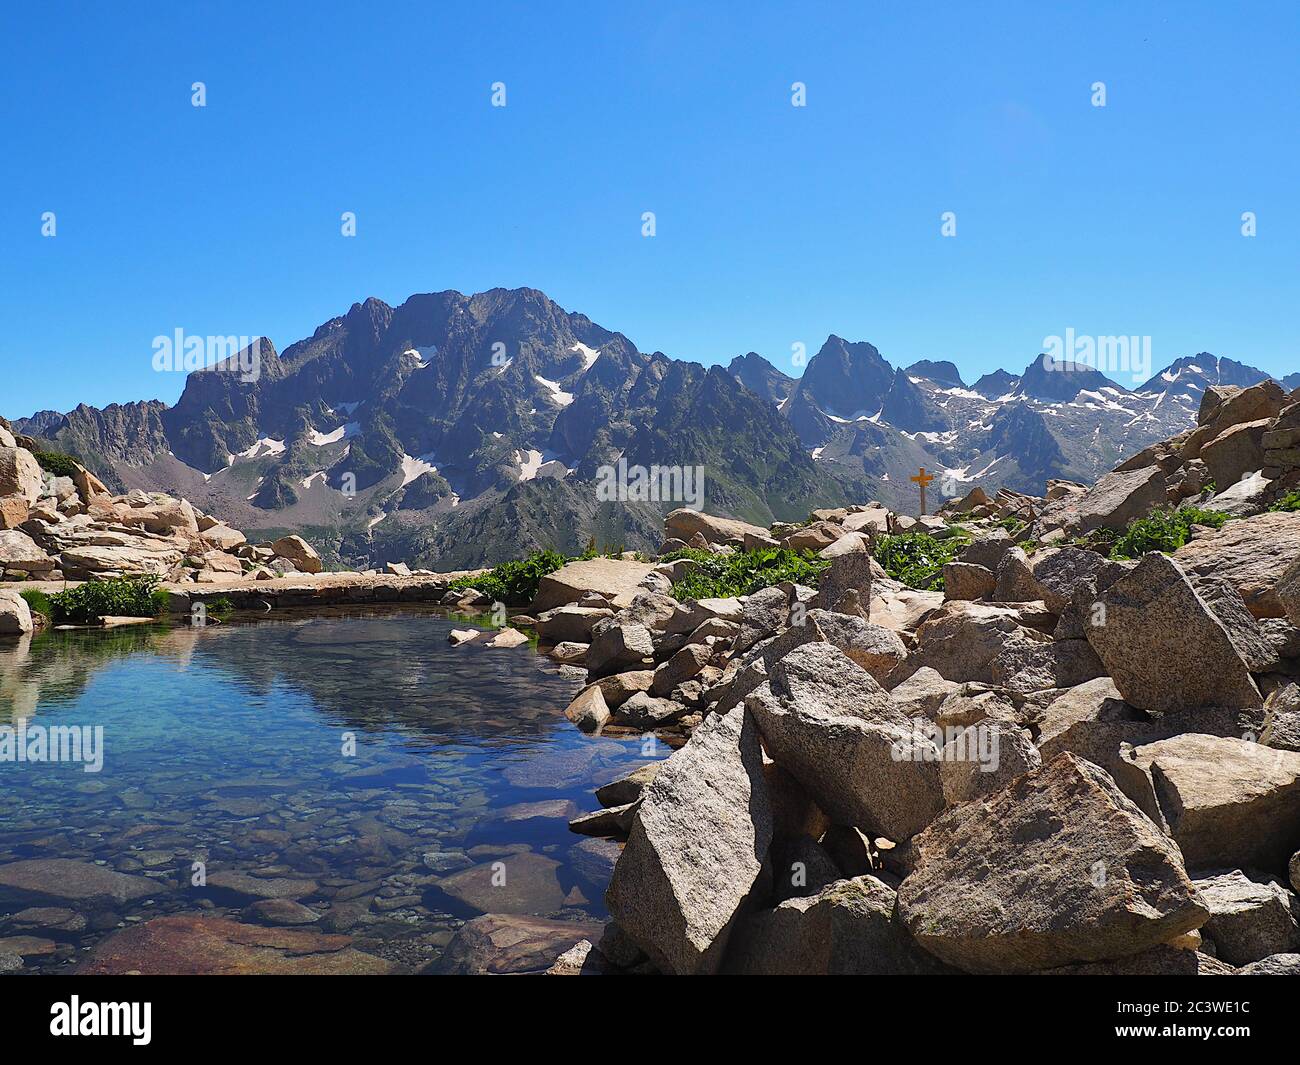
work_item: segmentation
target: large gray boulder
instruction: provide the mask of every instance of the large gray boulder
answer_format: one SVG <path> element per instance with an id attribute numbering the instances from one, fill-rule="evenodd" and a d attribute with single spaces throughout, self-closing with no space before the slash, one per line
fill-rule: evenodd
<path id="1" fill-rule="evenodd" d="M 1142 517 L 1166 503 L 1165 475 L 1158 465 L 1128 471 L 1108 473 L 1084 493 L 1064 499 L 1043 516 L 1053 525 L 1085 533 L 1099 528 L 1122 529 L 1135 519 Z"/>
<path id="2" fill-rule="evenodd" d="M 1087 637 L 1126 702 L 1147 711 L 1172 712 L 1202 706 L 1259 707 L 1263 700 L 1225 627 L 1193 587 L 1175 561 L 1158 553 L 1150 553 L 1133 570 L 1098 595 L 1097 606 L 1086 627 Z"/>
<path id="3" fill-rule="evenodd" d="M 1228 522 L 1218 530 L 1196 538 L 1175 551 L 1173 557 L 1191 578 L 1209 577 L 1227 581 L 1237 588 L 1251 613 L 1258 618 L 1283 616 L 1286 612 L 1277 586 L 1290 566 L 1300 560 L 1300 512 L 1270 512 L 1247 518 Z"/>
<path id="4" fill-rule="evenodd" d="M 970 972 L 1013 973 L 1133 956 L 1203 925 L 1209 915 L 1186 874 L 1178 850 L 1099 768 L 1066 753 L 989 796 L 951 808 L 912 841 L 914 868 L 899 888 L 898 913 L 921 946 L 949 964 Z"/>
<path id="5" fill-rule="evenodd" d="M 943 807 L 937 749 L 931 737 L 894 707 L 887 693 L 863 669 L 828 642 L 812 642 L 796 648 L 773 665 L 770 680 L 750 694 L 744 702 L 757 723 L 770 756 L 797 779 L 833 821 L 869 830 L 893 840 L 904 840 L 922 829 Z"/>
<path id="6" fill-rule="evenodd" d="M 592 607 L 566 606 L 542 613 L 537 619 L 535 627 L 542 644 L 553 645 L 565 642 L 589 643 L 592 635 L 592 628 L 597 621 L 612 616 L 614 612 L 608 608 Z"/>
<path id="7" fill-rule="evenodd" d="M 1086 640 L 1068 639 L 1042 643 L 1030 643 L 1009 647 L 994 658 L 990 670 L 992 682 L 1016 693 L 1025 694 L 1051 689 L 1070 688 L 1104 676 L 1107 672 L 1100 659 Z"/>
<path id="8" fill-rule="evenodd" d="M 1187 733 L 1132 749 L 1124 769 L 1115 778 L 1134 801 L 1165 827 L 1181 849 L 1189 869 L 1246 868 L 1281 874 L 1300 841 L 1300 754 L 1269 748 L 1242 738 Z"/>
<path id="9" fill-rule="evenodd" d="M 1274 955 L 1240 968 L 1235 975 L 1295 975 L 1300 976 L 1300 952 Z"/>
<path id="10" fill-rule="evenodd" d="M 1023 729 L 1008 722 L 991 719 L 966 727 L 951 738 L 942 750 L 941 782 L 945 799 L 951 806 L 998 790 L 1016 778 L 1042 766 L 1040 754 Z"/>
<path id="11" fill-rule="evenodd" d="M 590 673 L 593 678 L 640 668 L 645 661 L 653 659 L 654 651 L 653 640 L 649 630 L 644 625 L 633 623 L 623 623 L 616 617 L 599 620 L 593 627 L 591 643 L 588 648 L 585 662 Z"/>
<path id="12" fill-rule="evenodd" d="M 946 679 L 961 682 L 968 681 L 993 682 L 993 661 L 1008 649 L 1050 642 L 1049 635 L 1022 624 L 1018 614 L 1011 610 L 962 601 L 950 601 L 920 624 L 916 632 L 916 646 L 907 659 L 906 672 L 911 673 L 923 667 L 932 668 Z"/>
<path id="13" fill-rule="evenodd" d="M 775 634 L 788 625 L 789 611 L 789 594 L 783 589 L 775 586 L 762 589 L 746 597 L 742 609 L 741 630 L 734 641 L 734 649 L 738 652 L 745 652 L 762 640 Z"/>
<path id="14" fill-rule="evenodd" d="M 742 543 L 746 534 L 766 537 L 769 530 L 742 521 L 703 513 L 689 508 L 679 508 L 669 513 L 665 519 L 665 536 L 688 542 L 698 533 L 709 543 Z"/>
<path id="15" fill-rule="evenodd" d="M 43 477 L 41 469 L 31 452 L 24 448 L 0 446 L 0 496 L 20 496 L 30 504 L 34 504 L 41 496 L 43 488 Z"/>
<path id="16" fill-rule="evenodd" d="M 994 593 L 996 585 L 996 577 L 993 571 L 979 565 L 962 561 L 954 561 L 943 565 L 944 594 L 945 600 L 978 600 L 990 598 Z"/>
<path id="17" fill-rule="evenodd" d="M 22 531 L 15 529 L 0 530 L 0 573 L 8 571 L 21 571 L 31 573 L 43 573 L 56 568 L 58 562 L 38 546 L 32 538 Z"/>
<path id="18" fill-rule="evenodd" d="M 670 695 L 677 686 L 697 675 L 708 663 L 712 654 L 711 648 L 703 644 L 688 644 L 656 668 L 650 691 L 651 695 L 660 698 Z"/>
<path id="19" fill-rule="evenodd" d="M 320 573 L 323 567 L 321 558 L 314 548 L 300 536 L 292 534 L 276 539 L 271 546 L 275 556 L 287 559 L 299 570 L 305 573 Z M 203 536 L 208 537 L 212 530 L 208 530 Z"/>
<path id="20" fill-rule="evenodd" d="M 644 795 L 626 846 L 618 862 L 605 899 L 612 917 L 662 971 L 678 974 L 711 973 L 719 967 L 732 926 L 760 876 L 772 837 L 772 815 L 764 781 L 761 746 L 756 726 L 742 708 L 723 716 L 712 715 L 694 734 L 688 744 L 661 765 Z"/>
<path id="21" fill-rule="evenodd" d="M 858 532 L 842 537 L 821 553 L 831 559 L 831 565 L 821 578 L 813 605 L 831 611 L 847 609 L 847 603 L 856 602 L 868 610 L 871 598 L 873 575 L 873 560 L 867 539 Z"/>
<path id="22" fill-rule="evenodd" d="M 804 622 L 814 624 L 826 641 L 837 647 L 878 681 L 882 682 L 907 657 L 907 650 L 901 638 L 894 631 L 872 623 L 859 616 L 816 609 L 808 611 Z"/>
<path id="23" fill-rule="evenodd" d="M 540 579 L 537 593 L 529 610 L 534 614 L 577 602 L 590 592 L 598 593 L 617 607 L 626 607 L 641 590 L 641 582 L 656 569 L 654 564 L 617 559 L 594 558 L 571 562 Z"/>

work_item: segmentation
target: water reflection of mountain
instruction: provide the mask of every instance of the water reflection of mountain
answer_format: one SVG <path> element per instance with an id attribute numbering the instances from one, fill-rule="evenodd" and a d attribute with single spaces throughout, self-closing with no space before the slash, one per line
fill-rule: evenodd
<path id="1" fill-rule="evenodd" d="M 246 690 L 251 697 L 265 697 L 280 685 L 306 693 L 331 725 L 363 731 L 401 731 L 413 745 L 442 745 L 464 741 L 480 744 L 535 738 L 564 725 L 560 711 L 574 692 L 573 683 L 551 672 L 549 663 L 525 648 L 493 650 L 472 647 L 452 648 L 446 640 L 452 622 L 428 613 L 391 613 L 363 616 L 337 616 L 246 624 L 215 625 L 204 628 L 146 626 L 104 631 L 55 632 L 0 646 L 0 717 L 34 716 L 38 698 L 47 705 L 77 697 L 98 671 L 127 656 L 145 652 L 175 661 L 181 669 L 207 669 Z"/>

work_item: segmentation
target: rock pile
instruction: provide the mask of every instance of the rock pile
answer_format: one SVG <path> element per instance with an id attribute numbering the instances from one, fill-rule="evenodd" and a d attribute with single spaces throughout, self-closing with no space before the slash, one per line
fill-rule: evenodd
<path id="1" fill-rule="evenodd" d="M 117 496 L 80 464 L 68 462 L 69 474 L 59 476 L 43 470 L 33 451 L 35 440 L 15 437 L 6 425 L 0 423 L 0 580 L 72 580 L 149 574 L 171 582 L 217 583 L 234 578 L 267 579 L 299 573 L 317 574 L 323 568 L 319 553 L 297 534 L 261 544 L 250 544 L 241 532 L 198 510 L 188 500 L 136 490 Z"/>
<path id="2" fill-rule="evenodd" d="M 1264 511 L 1286 479 L 1296 405 L 1273 384 L 1209 390 L 1197 430 L 1136 456 L 1092 488 L 1058 481 L 1041 498 L 976 492 L 947 506 L 971 538 L 944 570 L 945 592 L 910 589 L 889 578 L 871 556 L 876 537 L 917 528 L 949 536 L 943 516 L 909 518 L 873 505 L 814 513 L 807 524 L 763 529 L 683 511 L 667 517 L 665 546 L 720 551 L 775 544 L 813 548 L 830 564 L 817 590 L 788 583 L 736 598 L 678 602 L 669 592 L 692 563 L 683 559 L 582 583 L 562 573 L 569 602 L 548 601 L 535 619 L 543 651 L 588 672 L 567 716 L 588 732 L 634 729 L 682 745 L 671 757 L 596 792 L 603 809 L 574 819 L 572 829 L 623 843 L 607 895 L 612 920 L 597 943 L 583 942 L 555 972 L 776 973 L 1300 973 L 1300 515 Z M 1099 528 L 1115 528 L 1184 499 L 1209 508 L 1243 495 L 1240 482 L 1266 482 L 1221 530 L 1202 530 L 1178 552 L 1123 562 L 1061 540 Z"/>

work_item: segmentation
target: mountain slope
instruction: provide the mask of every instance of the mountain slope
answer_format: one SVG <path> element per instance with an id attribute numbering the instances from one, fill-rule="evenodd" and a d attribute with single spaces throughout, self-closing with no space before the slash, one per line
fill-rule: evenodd
<path id="1" fill-rule="evenodd" d="M 1124 457 L 1188 428 L 1208 384 L 1253 384 L 1266 374 L 1207 353 L 1180 359 L 1132 392 L 1087 366 L 1055 363 L 1042 354 L 1018 376 L 998 370 L 968 387 L 952 362 L 923 360 L 898 370 L 872 344 L 830 335 L 796 381 L 753 352 L 710 368 L 639 350 L 628 338 L 558 306 L 537 289 L 522 289 L 418 294 L 396 307 L 368 298 L 280 352 L 267 340 L 258 341 L 259 375 L 236 374 L 241 358 L 191 374 L 175 406 L 153 401 L 36 414 L 16 427 L 82 459 L 119 490 L 139 488 L 181 495 L 253 534 L 306 530 L 324 549 L 352 562 L 411 559 L 428 566 L 475 566 L 546 546 L 579 550 L 594 533 L 602 545 L 654 547 L 665 511 L 696 501 L 681 477 L 702 470 L 704 509 L 761 524 L 803 518 L 811 508 L 875 498 L 904 510 L 916 503 L 911 477 L 921 465 L 939 477 L 940 495 L 963 494 L 976 484 L 1040 493 L 1047 478 L 1093 481 Z M 668 492 L 601 494 L 613 470 L 630 480 L 657 466 L 669 469 Z"/>

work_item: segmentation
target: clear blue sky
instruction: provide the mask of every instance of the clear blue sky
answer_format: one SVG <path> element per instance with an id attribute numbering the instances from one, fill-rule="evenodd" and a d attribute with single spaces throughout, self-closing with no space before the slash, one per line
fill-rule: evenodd
<path id="1" fill-rule="evenodd" d="M 0 309 L 0 414 L 179 395 L 183 379 L 151 370 L 152 339 L 161 334 L 268 334 L 281 349 L 370 294 L 396 304 L 415 292 L 531 285 L 650 350 L 711 363 L 754 348 L 788 370 L 792 342 L 815 349 L 829 332 L 874 342 L 893 363 L 950 358 L 971 378 L 1000 365 L 1018 372 L 1052 333 L 1150 334 L 1156 366 L 1204 349 L 1281 373 L 1300 370 L 1294 310 L 1300 302 L 1300 6 L 1295 3 L 461 4 L 35 4 L 8 10 L 0 46 Z M 1241 212 L 1257 212 L 1259 236 L 1240 236 Z M 358 237 L 340 236 L 341 212 L 357 212 Z M 940 237 L 941 212 L 957 212 L 957 237 Z M 807 108 L 790 106 L 791 82 L 807 83 Z M 490 107 L 492 82 L 506 82 L 508 107 Z M 207 83 L 208 106 L 191 107 L 191 82 Z M 1107 107 L 1090 106 L 1092 82 L 1107 83 Z M 641 212 L 657 213 L 657 236 L 641 237 Z M 57 237 L 40 236 L 43 211 L 56 212 Z"/>

